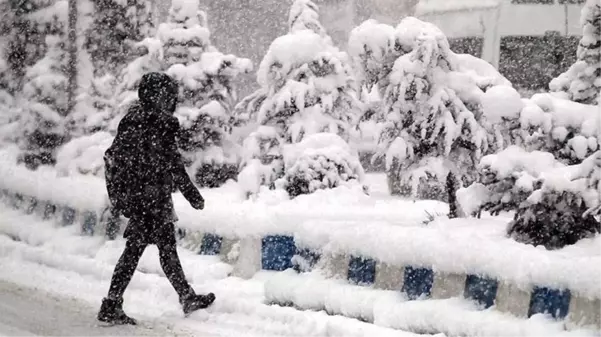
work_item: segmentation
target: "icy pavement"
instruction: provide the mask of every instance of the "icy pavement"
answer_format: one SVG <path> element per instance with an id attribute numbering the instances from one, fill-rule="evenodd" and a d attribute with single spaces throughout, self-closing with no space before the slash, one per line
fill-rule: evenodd
<path id="1" fill-rule="evenodd" d="M 103 327 L 96 324 L 94 320 L 96 309 L 77 299 L 59 296 L 37 289 L 23 286 L 8 282 L 0 281 L 0 335 L 13 336 L 120 336 L 160 336 L 168 334 L 174 334 L 174 332 L 159 326 L 151 328 L 141 326 L 135 327 L 130 326 L 118 327 Z"/>

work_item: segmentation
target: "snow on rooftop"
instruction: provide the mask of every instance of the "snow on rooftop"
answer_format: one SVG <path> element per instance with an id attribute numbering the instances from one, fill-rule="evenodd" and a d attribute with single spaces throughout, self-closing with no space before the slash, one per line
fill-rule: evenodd
<path id="1" fill-rule="evenodd" d="M 498 7 L 502 0 L 420 0 L 416 8 L 416 16 L 445 12 L 456 11 L 467 11 L 493 8 Z"/>

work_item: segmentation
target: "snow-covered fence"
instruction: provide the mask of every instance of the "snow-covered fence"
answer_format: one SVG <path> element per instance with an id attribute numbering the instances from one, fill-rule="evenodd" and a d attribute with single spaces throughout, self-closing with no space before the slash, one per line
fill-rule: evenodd
<path id="1" fill-rule="evenodd" d="M 422 225 L 418 215 L 411 216 L 412 203 L 370 202 L 368 196 L 358 201 L 341 200 L 343 195 L 353 194 L 349 188 L 335 198 L 327 191 L 285 202 L 271 203 L 230 201 L 213 204 L 218 192 L 206 191 L 207 209 L 202 212 L 192 211 L 180 195 L 176 195 L 175 203 L 180 219 L 180 244 L 200 254 L 217 255 L 233 266 L 233 276 L 249 278 L 261 270 L 281 272 L 266 285 L 266 297 L 274 303 L 306 309 L 321 310 L 371 321 L 382 321 L 387 316 L 376 306 L 381 292 L 399 294 L 398 301 L 417 304 L 419 300 L 440 301 L 455 297 L 471 299 L 482 308 L 491 308 L 525 318 L 542 312 L 558 319 L 566 319 L 571 325 L 600 327 L 601 257 L 597 252 L 601 238 L 587 239 L 574 246 L 552 251 L 521 244 L 505 237 L 505 221 L 496 219 L 472 219 L 436 220 L 427 226 Z M 63 225 L 81 225 L 82 235 L 101 235 L 110 219 L 103 180 L 95 178 L 60 178 L 50 171 L 31 172 L 16 166 L 2 165 L 0 169 L 0 188 L 2 200 L 28 213 L 35 213 L 46 219 L 53 219 Z"/>

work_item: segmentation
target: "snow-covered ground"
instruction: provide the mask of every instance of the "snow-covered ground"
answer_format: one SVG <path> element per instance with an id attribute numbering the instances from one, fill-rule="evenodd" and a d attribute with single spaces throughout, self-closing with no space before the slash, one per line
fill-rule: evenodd
<path id="1" fill-rule="evenodd" d="M 36 302 L 28 295 L 33 288 L 42 298 L 35 305 L 39 306 L 52 301 L 48 297 L 53 296 L 59 299 L 53 308 L 20 313 L 25 317 L 32 318 L 29 326 L 11 319 L 8 310 L 14 306 L 0 307 L 0 335 L 21 334 L 22 331 L 37 334 L 54 333 L 60 335 L 82 335 L 82 326 L 89 335 L 116 335 L 110 330 L 97 329 L 93 318 L 102 298 L 106 293 L 114 265 L 124 245 L 124 241 L 105 242 L 102 238 L 78 236 L 75 227 L 56 228 L 52 222 L 45 222 L 0 205 L 0 281 L 12 291 L 0 291 L 0 303 L 7 303 L 23 293 L 26 301 Z M 323 312 L 302 312 L 294 309 L 264 304 L 264 283 L 274 275 L 266 272 L 258 273 L 251 281 L 228 276 L 229 266 L 220 262 L 217 257 L 200 256 L 181 249 L 183 264 L 188 278 L 198 292 L 213 291 L 218 299 L 212 307 L 205 311 L 198 312 L 185 319 L 179 307 L 176 294 L 160 270 L 156 248 L 151 246 L 145 253 L 130 286 L 125 295 L 125 311 L 142 321 L 144 325 L 158 326 L 158 332 L 167 331 L 171 334 L 205 336 L 410 336 L 414 334 L 380 327 L 344 317 L 330 316 Z M 22 229 L 18 234 L 5 235 L 14 224 L 20 224 Z M 80 310 L 79 322 L 71 322 L 67 318 L 74 316 L 73 310 Z M 49 326 L 49 316 L 59 319 L 55 326 Z M 129 330 L 129 334 L 143 335 L 145 330 Z M 26 287 L 25 292 L 15 290 L 16 285 Z M 68 330 L 71 323 L 74 329 Z"/>
<path id="2" fill-rule="evenodd" d="M 180 254 L 187 277 L 198 292 L 215 292 L 218 299 L 213 307 L 184 319 L 175 294 L 160 268 L 156 246 L 149 247 L 140 261 L 137 272 L 125 295 L 125 310 L 144 323 L 139 329 L 114 331 L 106 328 L 98 328 L 94 316 L 101 300 L 107 290 L 113 268 L 124 246 L 124 240 L 107 241 L 101 237 L 80 236 L 79 226 L 60 227 L 53 221 L 42 221 L 34 215 L 26 215 L 0 203 L 0 302 L 9 304 L 0 308 L 0 335 L 48 334 L 69 335 L 81 335 L 84 330 L 90 335 L 138 335 L 157 334 L 217 336 L 410 336 L 415 332 L 432 333 L 443 331 L 450 336 L 502 335 L 506 334 L 528 336 L 596 336 L 598 332 L 587 330 L 564 332 L 563 323 L 553 321 L 539 315 L 526 320 L 488 310 L 483 312 L 476 309 L 471 302 L 459 299 L 406 302 L 400 292 L 374 290 L 370 288 L 353 286 L 337 280 L 320 280 L 290 273 L 279 274 L 262 271 L 249 280 L 229 276 L 232 271 L 232 265 L 221 262 L 217 256 L 200 256 L 180 247 Z M 327 306 L 339 307 L 343 311 L 365 312 L 373 318 L 375 325 L 339 316 L 329 316 L 325 312 L 301 311 L 291 308 L 268 305 L 269 301 L 276 300 L 280 286 L 295 291 L 294 297 L 301 298 L 308 304 L 326 294 Z M 589 252 L 599 244 L 597 240 L 587 245 L 575 247 L 571 255 L 598 258 Z M 440 225 L 435 222 L 432 228 L 400 226 L 396 228 L 410 235 L 411 230 L 417 231 L 416 236 L 424 236 L 424 231 L 431 231 L 429 238 Z M 499 225 L 485 229 L 476 241 L 484 241 L 497 236 Z M 25 311 L 26 305 L 11 305 L 18 297 L 25 303 L 36 302 L 36 310 Z M 382 177 L 372 176 L 373 185 L 385 190 Z M 442 231 L 440 234 L 452 241 L 458 237 Z M 471 228 L 469 224 L 454 224 L 459 228 Z M 80 321 L 71 322 L 75 311 Z M 50 325 L 53 317 L 59 319 L 58 324 Z M 38 310 L 47 304 L 53 303 L 47 310 Z M 29 316 L 32 325 L 24 324 Z"/>

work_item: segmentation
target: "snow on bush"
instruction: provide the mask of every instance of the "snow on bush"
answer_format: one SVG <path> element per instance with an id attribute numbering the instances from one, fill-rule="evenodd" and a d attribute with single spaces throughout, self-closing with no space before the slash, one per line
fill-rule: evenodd
<path id="1" fill-rule="evenodd" d="M 117 78 L 118 84 L 115 90 L 115 104 L 113 109 L 106 111 L 107 115 L 104 119 L 108 121 L 108 131 L 112 132 L 116 132 L 120 120 L 127 112 L 132 103 L 138 100 L 138 95 L 137 91 L 141 79 L 144 74 L 150 72 L 162 70 L 163 54 L 162 44 L 160 40 L 152 37 L 148 37 L 143 40 L 135 44 L 134 47 L 138 56 L 124 68 Z"/>
<path id="2" fill-rule="evenodd" d="M 369 90 L 376 84 L 388 57 L 395 47 L 394 38 L 395 28 L 389 25 L 379 23 L 374 20 L 368 20 L 352 30 L 349 37 L 348 47 L 359 82 Z"/>
<path id="3" fill-rule="evenodd" d="M 293 4 L 290 17 L 290 33 L 274 40 L 258 69 L 257 80 L 261 89 L 245 99 L 236 107 L 236 113 L 251 123 L 257 124 L 260 132 L 251 134 L 244 144 L 268 144 L 270 157 L 262 159 L 261 146 L 253 146 L 255 150 L 242 164 L 239 180 L 250 175 L 249 171 L 255 172 L 276 171 L 256 179 L 248 180 L 272 187 L 274 181 L 263 178 L 281 178 L 289 168 L 281 165 L 279 161 L 283 158 L 283 145 L 299 143 L 310 135 L 325 132 L 339 135 L 345 141 L 349 141 L 351 130 L 362 114 L 363 105 L 359 100 L 348 55 L 332 45 L 331 39 L 322 33 L 316 14 L 317 7 L 309 1 L 299 0 Z M 248 194 L 259 190 L 259 185 L 243 186 Z M 268 165 L 268 170 L 261 165 Z M 258 170 L 261 166 L 266 170 Z"/>
<path id="4" fill-rule="evenodd" d="M 552 153 L 556 159 L 566 164 L 577 164 L 599 149 L 601 136 L 601 115 L 597 106 L 581 104 L 558 98 L 551 94 L 534 94 L 531 99 L 522 99 L 523 107 L 518 114 L 506 119 L 497 122 L 494 126 L 498 143 L 517 144 L 531 151 L 544 151 Z M 508 98 L 499 97 L 499 101 L 508 102 Z M 485 106 L 485 116 L 490 113 Z"/>
<path id="5" fill-rule="evenodd" d="M 386 122 L 381 132 L 377 157 L 386 155 L 387 167 L 392 184 L 392 192 L 422 197 L 416 194 L 420 189 L 424 191 L 443 190 L 446 175 L 451 171 L 467 184 L 475 180 L 474 169 L 479 158 L 489 150 L 489 141 L 481 108 L 485 92 L 495 85 L 507 84 L 506 80 L 497 72 L 482 65 L 483 61 L 453 54 L 445 35 L 435 26 L 411 17 L 403 20 L 395 30 L 395 48 L 401 56 L 397 58 L 387 80 L 387 85 L 382 92 Z M 424 166 L 436 163 L 437 169 L 432 170 Z M 431 195 L 426 197 L 445 198 Z M 497 109 L 504 110 L 505 106 Z"/>
<path id="6" fill-rule="evenodd" d="M 57 2 L 54 7 L 36 13 L 40 15 L 47 14 L 51 17 L 42 17 L 47 20 L 45 27 L 46 36 L 45 40 L 46 50 L 45 56 L 27 70 L 22 94 L 26 102 L 19 120 L 19 145 L 24 153 L 22 159 L 29 167 L 34 168 L 41 164 L 53 164 L 55 160 L 55 149 L 62 144 L 66 136 L 64 125 L 64 117 L 68 111 L 67 92 L 68 79 L 66 73 L 68 57 L 66 47 L 66 22 L 60 10 L 65 4 L 61 2 Z"/>
<path id="7" fill-rule="evenodd" d="M 551 81 L 550 87 L 551 91 L 564 93 L 565 97 L 573 101 L 588 104 L 601 104 L 601 98 L 599 94 L 601 89 L 601 4 L 596 0 L 588 0 L 582 9 L 580 22 L 583 28 L 583 35 L 578 47 L 577 54 L 577 61 L 567 71 Z"/>
<path id="8" fill-rule="evenodd" d="M 261 125 L 246 138 L 243 143 L 243 156 L 241 170 L 238 176 L 238 181 L 246 196 L 256 195 L 260 190 L 260 186 L 266 186 L 271 189 L 275 188 L 274 182 L 284 176 L 284 166 L 282 148 L 284 141 L 280 138 L 278 130 L 272 126 Z"/>
<path id="9" fill-rule="evenodd" d="M 317 34 L 326 39 L 330 39 L 325 29 L 321 24 L 319 20 L 319 8 L 312 0 L 297 0 L 293 2 L 289 15 L 289 19 L 288 23 L 289 27 L 289 32 L 293 33 L 298 31 L 309 30 Z"/>
<path id="10" fill-rule="evenodd" d="M 210 33 L 207 27 L 206 13 L 199 9 L 198 0 L 173 0 L 169 13 L 168 21 L 160 25 L 158 31 L 158 37 L 162 42 L 164 49 L 164 55 L 167 67 L 177 64 L 187 64 L 194 61 L 197 61 L 201 54 L 210 48 Z"/>
<path id="11" fill-rule="evenodd" d="M 235 79 L 241 74 L 252 71 L 252 63 L 247 59 L 221 53 L 210 44 L 206 14 L 198 9 L 198 1 L 190 0 L 177 0 L 173 1 L 168 22 L 160 25 L 158 35 L 163 47 L 166 72 L 180 83 L 180 101 L 176 114 L 181 124 L 180 144 L 190 170 L 200 186 L 211 187 L 218 187 L 228 180 L 235 177 L 239 160 L 239 149 L 232 135 L 234 120 L 232 113 L 237 97 Z"/>
<path id="12" fill-rule="evenodd" d="M 7 60 L 6 52 L 8 43 L 7 39 L 0 38 L 0 147 L 5 143 L 11 143 L 15 142 L 18 128 L 18 123 L 17 123 L 19 111 L 15 103 L 15 99 L 11 93 L 10 87 L 14 84 L 10 74 L 11 70 Z"/>
<path id="13" fill-rule="evenodd" d="M 103 161 L 104 152 L 111 146 L 114 137 L 108 132 L 98 132 L 89 135 L 83 136 L 73 139 L 57 150 L 57 161 L 55 166 L 58 176 L 89 175 L 93 175 L 99 177 L 104 178 L 104 159 Z"/>
<path id="14" fill-rule="evenodd" d="M 485 156 L 478 166 L 481 181 L 458 191 L 457 196 L 465 214 L 473 214 L 482 210 L 490 212 L 494 215 L 504 211 L 517 211 L 508 233 L 521 242 L 544 246 L 548 248 L 560 248 L 601 231 L 600 222 L 594 218 L 601 204 L 601 186 L 599 182 L 601 175 L 601 152 L 594 153 L 580 164 L 567 166 L 555 159 L 551 153 L 537 151 L 529 152 L 517 146 L 512 146 L 497 154 Z"/>
<path id="15" fill-rule="evenodd" d="M 489 122 L 494 124 L 503 122 L 506 119 L 510 120 L 518 118 L 522 109 L 524 104 L 519 93 L 513 88 L 509 86 L 503 86 L 495 86 L 488 90 L 482 97 L 481 101 L 484 114 Z"/>
<path id="16" fill-rule="evenodd" d="M 364 177 L 364 172 L 357 155 L 341 137 L 330 133 L 322 133 L 309 136 L 299 143 L 287 145 L 284 154 L 284 162 L 287 170 L 281 181 L 277 181 L 276 185 L 286 190 L 292 198 L 302 194 L 310 194 L 320 189 L 334 188 L 351 181 L 362 182 Z"/>

